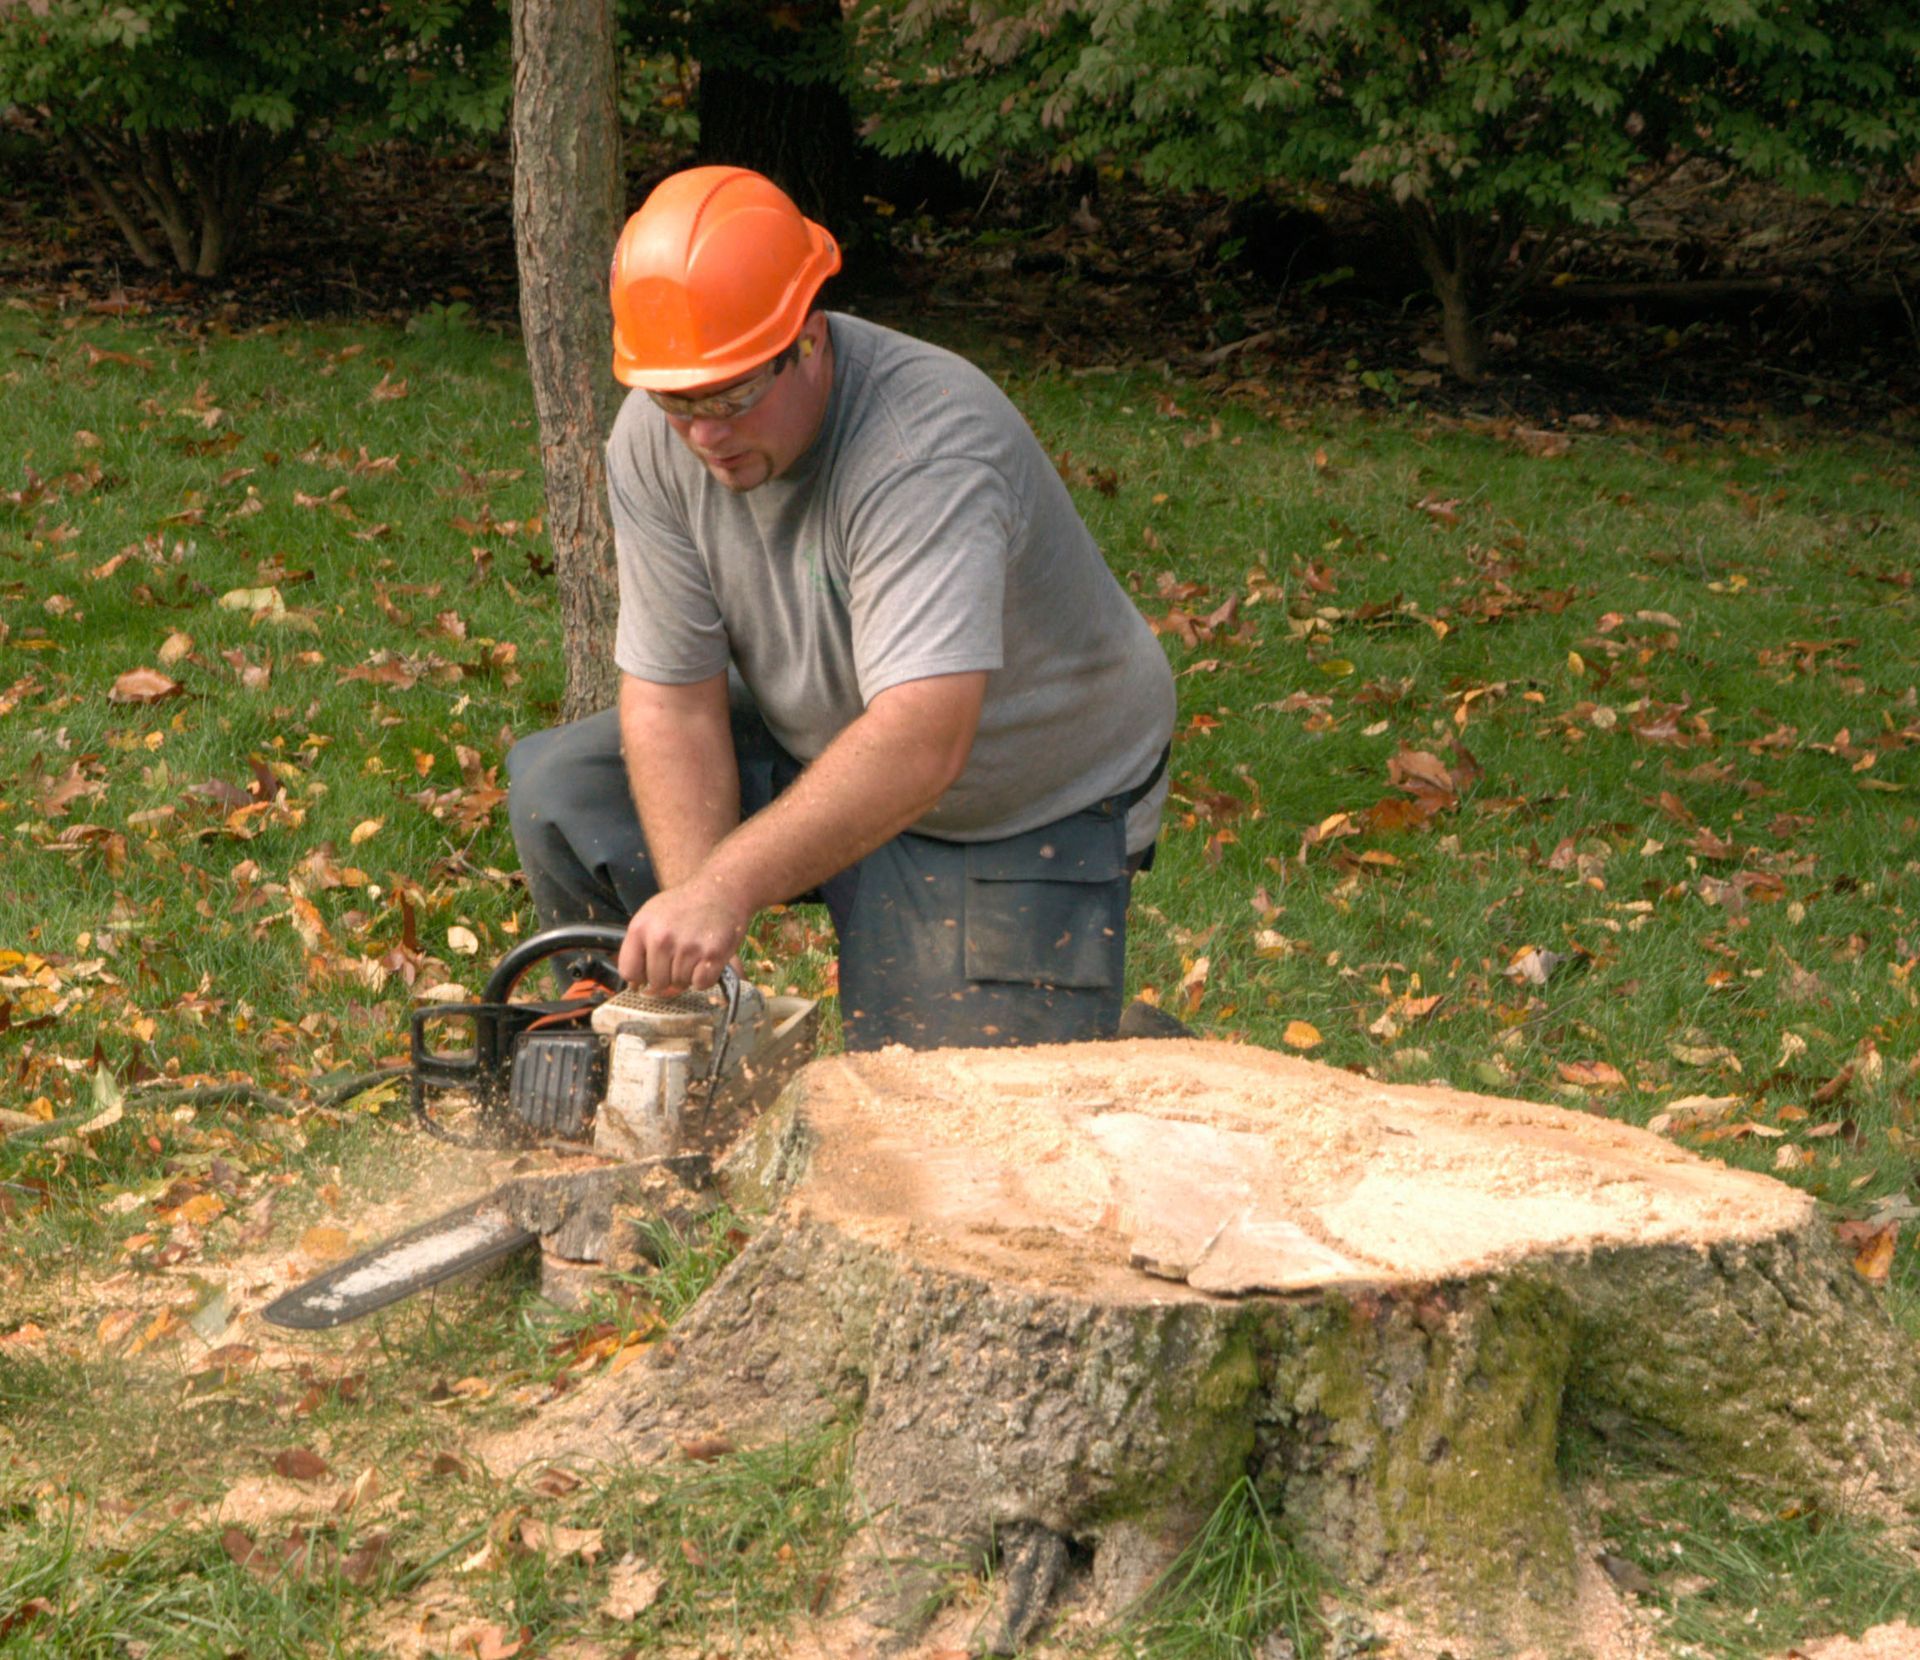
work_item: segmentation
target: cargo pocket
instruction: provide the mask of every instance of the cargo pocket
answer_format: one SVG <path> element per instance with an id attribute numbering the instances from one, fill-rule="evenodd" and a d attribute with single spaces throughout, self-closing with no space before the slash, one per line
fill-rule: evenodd
<path id="1" fill-rule="evenodd" d="M 1128 884 L 1123 817 L 1095 809 L 1011 838 L 967 845 L 964 926 L 964 967 L 967 980 L 1068 988 L 1109 988 L 1121 983 L 1124 965 L 1124 922 Z"/>

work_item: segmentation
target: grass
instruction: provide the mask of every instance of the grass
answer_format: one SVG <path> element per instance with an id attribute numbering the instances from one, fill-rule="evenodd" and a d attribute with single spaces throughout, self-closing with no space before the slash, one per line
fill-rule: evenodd
<path id="1" fill-rule="evenodd" d="M 1291 1546 L 1264 1507 L 1252 1482 L 1243 1476 L 1228 1492 L 1193 1541 L 1159 1579 L 1140 1608 L 1122 1621 L 1117 1648 L 1125 1660 L 1237 1660 L 1254 1653 L 1274 1635 L 1285 1637 L 1301 1660 L 1317 1660 L 1324 1650 L 1320 1598 L 1329 1588 L 1321 1574 Z"/>
<path id="2" fill-rule="evenodd" d="M 1841 1629 L 1856 1635 L 1867 1626 L 1901 1620 L 1920 1624 L 1920 1567 L 1882 1528 L 1790 1505 L 1763 1507 L 1704 1481 L 1653 1478 L 1622 1487 L 1606 1519 L 1609 1546 L 1653 1582 L 1650 1600 L 1663 1612 L 1662 1631 L 1679 1651 L 1734 1660 L 1761 1660 L 1781 1652 L 1806 1632 Z"/>
<path id="3" fill-rule="evenodd" d="M 343 1227 L 420 1171 L 418 1140 L 382 1097 L 316 1106 L 311 1081 L 401 1056 L 411 995 L 447 981 L 471 986 L 529 923 L 500 800 L 506 747 L 555 717 L 562 669 L 530 399 L 516 342 L 440 312 L 399 330 L 317 325 L 242 333 L 13 303 L 0 310 L 0 367 L 14 433 L 0 498 L 0 1107 L 39 1120 L 120 1115 L 81 1137 L 0 1140 L 0 1653 L 357 1653 L 401 1614 L 598 1642 L 612 1566 L 630 1554 L 661 1567 L 659 1639 L 727 1647 L 813 1600 L 844 1513 L 845 1442 L 722 1458 L 671 1483 L 533 1495 L 489 1482 L 462 1451 L 472 1437 L 521 1420 L 683 1308 L 732 1251 L 731 1226 L 662 1246 L 661 1268 L 574 1316 L 540 1306 L 525 1272 L 449 1289 L 284 1357 L 220 1363 L 218 1287 L 228 1266 Z M 1916 1100 L 1920 517 L 1909 451 L 1883 439 L 1731 421 L 1716 430 L 1576 427 L 1555 435 L 1396 410 L 1296 409 L 1139 373 L 1041 373 L 974 339 L 1034 423 L 1180 675 L 1173 801 L 1155 870 L 1136 887 L 1131 985 L 1205 1029 L 1387 1076 L 1560 1101 L 1644 1123 L 1686 1096 L 1719 1101 L 1674 1132 L 1710 1155 L 1774 1172 L 1826 1200 L 1909 1325 L 1920 1325 L 1920 1257 L 1909 1220 Z M 1672 1596 L 1675 1631 L 1784 1607 L 1716 1642 L 1858 1624 L 1886 1608 L 1872 1550 L 1837 1521 L 1778 1523 L 1694 1493 L 1612 1539 Z M 1246 1652 L 1261 1621 L 1294 1624 L 1313 1593 L 1246 1493 L 1128 1640 L 1140 1655 Z M 215 1506 L 293 1448 L 320 1451 L 342 1488 L 368 1468 L 389 1478 L 369 1520 L 329 1515 L 301 1573 L 234 1560 Z M 761 980 L 822 992 L 832 947 L 817 911 L 765 918 L 750 952 Z M 603 1530 L 595 1559 L 515 1543 L 525 1519 Z M 239 1078 L 287 1099 L 287 1112 L 176 1093 Z M 1675 1539 L 1719 1592 L 1675 1591 Z M 374 1531 L 387 1541 L 351 1578 L 342 1566 Z"/>

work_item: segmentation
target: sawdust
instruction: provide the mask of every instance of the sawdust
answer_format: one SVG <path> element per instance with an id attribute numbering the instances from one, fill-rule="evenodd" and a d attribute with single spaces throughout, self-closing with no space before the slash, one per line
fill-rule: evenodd
<path id="1" fill-rule="evenodd" d="M 1659 1641 L 1652 1616 L 1627 1600 L 1598 1565 L 1592 1548 L 1576 1548 L 1572 1641 L 1579 1660 L 1669 1660 L 1671 1650 Z M 1568 1651 L 1481 1643 L 1445 1630 L 1413 1606 L 1386 1609 L 1370 1606 L 1358 1618 L 1380 1645 L 1369 1651 L 1382 1660 L 1568 1660 Z"/>
<path id="2" fill-rule="evenodd" d="M 1250 1047 L 1159 1041 L 1012 1050 L 884 1051 L 815 1063 L 804 1109 L 822 1139 L 801 1204 L 858 1236 L 934 1259 L 1056 1288 L 1163 1297 L 1181 1292 L 1308 1291 L 1334 1285 L 1420 1283 L 1494 1271 L 1530 1255 L 1770 1237 L 1806 1225 L 1812 1201 L 1782 1184 L 1705 1161 L 1641 1130 L 1555 1107 L 1425 1087 L 1390 1085 Z"/>
<path id="3" fill-rule="evenodd" d="M 1915 1660 L 1920 1654 L 1920 1629 L 1903 1620 L 1869 1629 L 1857 1638 L 1838 1635 L 1800 1642 L 1780 1660 Z"/>
<path id="4" fill-rule="evenodd" d="M 259 1319 L 260 1308 L 337 1260 L 492 1190 L 521 1162 L 509 1155 L 472 1152 L 436 1142 L 399 1147 L 378 1179 L 387 1196 L 356 1201 L 352 1194 L 304 1228 L 275 1216 L 272 1238 L 263 1245 L 227 1250 L 218 1231 L 208 1231 L 202 1251 L 177 1264 L 155 1269 L 120 1269 L 98 1276 L 79 1274 L 44 1303 L 47 1349 L 83 1357 L 103 1350 L 171 1372 L 223 1362 L 245 1369 L 270 1371 L 296 1368 L 342 1341 L 329 1333 L 288 1333 Z M 157 1321 L 165 1323 L 163 1335 L 148 1341 Z M 224 1323 L 200 1311 L 224 1310 Z"/>
<path id="5" fill-rule="evenodd" d="M 345 1484 L 333 1479 L 302 1483 L 271 1477 L 248 1476 L 236 1481 L 215 1506 L 214 1519 L 218 1524 L 260 1528 L 284 1521 L 314 1519 L 331 1514 L 346 1490 Z"/>

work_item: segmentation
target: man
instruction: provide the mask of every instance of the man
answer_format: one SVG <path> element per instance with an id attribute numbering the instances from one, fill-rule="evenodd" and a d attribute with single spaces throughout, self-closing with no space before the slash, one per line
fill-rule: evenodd
<path id="1" fill-rule="evenodd" d="M 1019 414 L 988 379 L 955 355 L 813 303 L 841 261 L 835 240 L 766 179 L 738 168 L 701 167 L 663 181 L 623 230 L 611 269 L 615 377 L 631 388 L 607 448 L 620 592 L 618 710 L 525 739 L 509 755 L 512 829 L 542 924 L 630 917 L 619 970 L 652 991 L 712 985 L 761 908 L 807 895 L 825 900 L 839 936 L 842 1025 L 848 1048 L 1019 1043 L 1113 1036 L 1120 1009 L 1128 884 L 1157 834 L 1175 699 L 1164 653 L 1101 559 L 1049 460 Z"/>

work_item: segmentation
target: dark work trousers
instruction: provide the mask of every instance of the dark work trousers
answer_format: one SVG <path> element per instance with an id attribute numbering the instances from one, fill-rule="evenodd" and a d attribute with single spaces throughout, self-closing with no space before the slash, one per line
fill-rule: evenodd
<path id="1" fill-rule="evenodd" d="M 824 901 L 838 934 L 840 998 L 846 1047 L 858 1050 L 898 1043 L 917 1048 L 1065 1042 L 1114 1036 L 1122 995 L 1130 866 L 1125 847 L 1125 797 L 1116 797 L 1034 830 L 997 841 L 960 843 L 905 832 L 799 899 Z M 510 826 L 542 926 L 581 921 L 624 922 L 658 891 L 628 786 L 614 710 L 521 739 L 508 754 Z M 753 711 L 735 704 L 734 733 L 743 817 L 765 808 L 801 771 Z"/>

